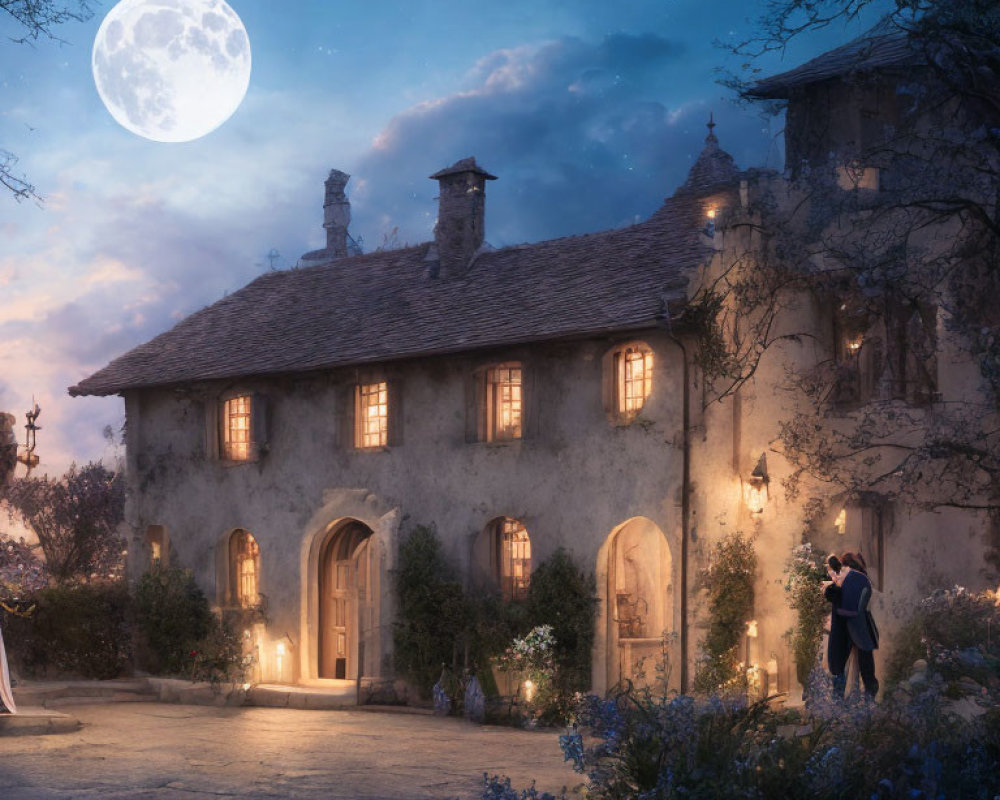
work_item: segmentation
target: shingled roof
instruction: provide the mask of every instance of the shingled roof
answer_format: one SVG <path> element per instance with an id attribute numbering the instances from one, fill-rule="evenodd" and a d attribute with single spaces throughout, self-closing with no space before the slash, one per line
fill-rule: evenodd
<path id="1" fill-rule="evenodd" d="M 746 96 L 758 98 L 786 99 L 798 88 L 810 84 L 853 73 L 861 73 L 890 68 L 902 68 L 925 63 L 925 59 L 920 51 L 912 42 L 906 31 L 889 15 L 868 31 L 848 43 L 827 52 L 791 70 L 762 80 L 756 83 L 745 92 Z"/>
<path id="2" fill-rule="evenodd" d="M 69 390 L 71 395 L 109 395 L 128 389 L 250 376 L 299 372 L 593 334 L 653 325 L 663 318 L 665 303 L 685 297 L 687 270 L 705 261 L 706 249 L 699 236 L 705 209 L 693 192 L 678 192 L 650 220 L 622 229 L 479 253 L 469 270 L 459 278 L 431 278 L 427 255 L 430 244 L 348 258 L 320 266 L 266 273 L 237 292 L 184 319 L 171 330 L 130 351 Z"/>

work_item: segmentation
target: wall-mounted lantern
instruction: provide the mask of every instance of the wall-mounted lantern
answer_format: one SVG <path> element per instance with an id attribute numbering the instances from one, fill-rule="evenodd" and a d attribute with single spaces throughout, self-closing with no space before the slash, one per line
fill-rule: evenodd
<path id="1" fill-rule="evenodd" d="M 769 477 L 766 462 L 766 454 L 762 453 L 757 463 L 744 486 L 745 501 L 750 512 L 756 514 L 762 513 L 768 497 L 768 489 Z"/>
<path id="2" fill-rule="evenodd" d="M 715 222 L 717 211 L 716 207 L 712 206 L 706 210 L 706 223 L 703 232 L 707 237 L 714 237 L 715 231 Z"/>

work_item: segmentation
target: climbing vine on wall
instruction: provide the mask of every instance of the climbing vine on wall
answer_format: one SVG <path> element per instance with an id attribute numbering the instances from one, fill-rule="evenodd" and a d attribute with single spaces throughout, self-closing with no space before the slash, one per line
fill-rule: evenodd
<path id="1" fill-rule="evenodd" d="M 739 687 L 745 680 L 745 673 L 740 668 L 740 648 L 747 622 L 752 618 L 754 605 L 754 581 L 757 559 L 752 538 L 738 531 L 726 536 L 713 547 L 709 565 L 700 576 L 702 586 L 707 590 L 709 614 L 706 633 L 694 685 L 695 691 L 707 693 Z"/>

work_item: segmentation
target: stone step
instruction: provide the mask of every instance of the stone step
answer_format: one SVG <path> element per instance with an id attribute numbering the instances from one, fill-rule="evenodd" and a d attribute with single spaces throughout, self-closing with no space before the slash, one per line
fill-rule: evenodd
<path id="1" fill-rule="evenodd" d="M 315 710 L 326 710 L 357 706 L 357 691 L 354 685 L 331 689 L 260 684 L 247 690 L 244 705 L 266 707 L 282 707 Z"/>
<path id="2" fill-rule="evenodd" d="M 0 714 L 0 736 L 18 736 L 58 734 L 75 732 L 81 728 L 81 723 L 75 718 L 66 714 L 35 706 L 24 706 L 19 708 L 17 714 Z"/>
<path id="3" fill-rule="evenodd" d="M 116 679 L 104 681 L 67 681 L 23 682 L 13 689 L 15 701 L 20 705 L 51 707 L 55 705 L 69 705 L 84 703 L 155 700 L 156 694 L 146 679 Z"/>

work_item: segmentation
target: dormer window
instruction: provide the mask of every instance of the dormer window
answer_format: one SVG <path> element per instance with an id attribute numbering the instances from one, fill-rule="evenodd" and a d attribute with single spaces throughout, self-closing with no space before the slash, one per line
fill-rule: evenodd
<path id="1" fill-rule="evenodd" d="M 523 434 L 523 367 L 518 361 L 494 366 L 482 370 L 479 376 L 479 385 L 481 400 L 478 411 L 479 417 L 479 441 L 496 442 L 519 440 Z"/>
<path id="2" fill-rule="evenodd" d="M 388 385 L 385 380 L 371 383 L 356 385 L 355 402 L 355 447 L 360 448 L 373 448 L 388 446 L 389 412 L 389 396 Z"/>

